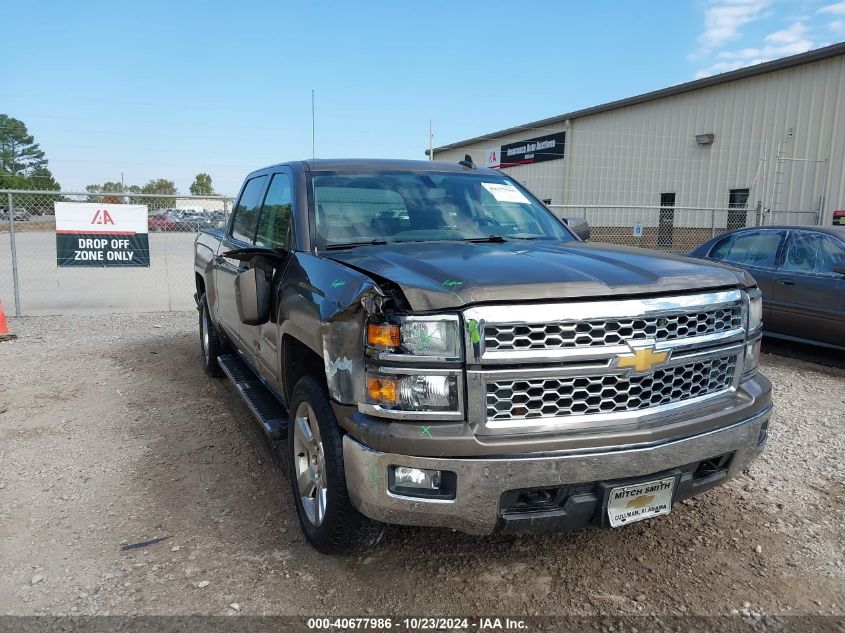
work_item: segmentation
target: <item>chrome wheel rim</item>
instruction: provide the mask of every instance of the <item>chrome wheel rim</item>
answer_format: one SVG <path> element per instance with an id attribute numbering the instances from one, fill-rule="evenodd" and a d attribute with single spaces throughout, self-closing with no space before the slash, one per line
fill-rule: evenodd
<path id="1" fill-rule="evenodd" d="M 294 418 L 293 448 L 297 486 L 304 512 L 310 523 L 316 527 L 320 526 L 325 518 L 327 501 L 327 488 L 324 452 L 316 417 L 310 405 L 306 402 L 301 402 L 297 408 Z"/>
<path id="2" fill-rule="evenodd" d="M 206 361 L 210 363 L 209 350 L 210 344 L 209 325 L 208 312 L 204 307 L 202 311 L 201 328 L 201 342 L 203 354 Z"/>

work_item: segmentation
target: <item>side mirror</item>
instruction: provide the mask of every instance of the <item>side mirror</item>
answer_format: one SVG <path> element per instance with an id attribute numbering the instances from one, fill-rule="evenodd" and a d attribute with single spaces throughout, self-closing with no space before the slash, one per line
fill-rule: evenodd
<path id="1" fill-rule="evenodd" d="M 591 235 L 591 230 L 589 224 L 584 218 L 561 218 L 572 232 L 582 240 L 585 241 L 589 239 Z"/>
<path id="2" fill-rule="evenodd" d="M 241 322 L 248 325 L 260 325 L 265 323 L 269 320 L 271 291 L 271 285 L 266 279 L 264 270 L 254 267 L 246 271 L 239 273 L 235 280 L 235 295 L 238 314 Z"/>

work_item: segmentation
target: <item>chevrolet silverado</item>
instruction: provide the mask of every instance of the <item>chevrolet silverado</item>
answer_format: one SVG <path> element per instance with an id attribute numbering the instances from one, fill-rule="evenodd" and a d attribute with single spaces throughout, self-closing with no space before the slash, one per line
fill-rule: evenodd
<path id="1" fill-rule="evenodd" d="M 721 484 L 745 468 L 764 449 L 772 405 L 770 384 L 757 370 L 761 328 L 761 295 L 749 273 L 725 265 L 647 250 L 582 241 L 586 227 L 557 217 L 521 184 L 501 171 L 478 168 L 471 161 L 313 160 L 274 165 L 248 175 L 225 228 L 201 230 L 195 243 L 195 273 L 202 360 L 207 374 L 228 377 L 284 459 L 302 531 L 319 551 L 339 553 L 375 544 L 389 523 L 451 528 L 472 534 L 554 531 L 587 526 L 616 528 L 669 513 L 678 501 Z"/>

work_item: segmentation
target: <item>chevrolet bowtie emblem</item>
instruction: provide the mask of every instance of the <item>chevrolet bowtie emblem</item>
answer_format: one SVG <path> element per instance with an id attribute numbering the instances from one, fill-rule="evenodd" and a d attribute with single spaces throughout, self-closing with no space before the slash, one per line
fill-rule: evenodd
<path id="1" fill-rule="evenodd" d="M 647 372 L 656 366 L 665 363 L 668 359 L 669 355 L 669 351 L 655 352 L 653 347 L 642 347 L 633 349 L 633 354 L 629 355 L 619 356 L 617 361 L 616 366 L 620 368 L 631 368 L 638 372 Z"/>
<path id="2" fill-rule="evenodd" d="M 628 501 L 625 508 L 631 508 L 638 509 L 646 507 L 656 498 L 656 495 L 642 495 Z"/>

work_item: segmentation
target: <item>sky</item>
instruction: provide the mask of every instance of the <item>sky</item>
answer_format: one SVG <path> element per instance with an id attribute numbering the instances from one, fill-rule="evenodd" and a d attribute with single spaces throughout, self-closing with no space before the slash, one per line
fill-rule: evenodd
<path id="1" fill-rule="evenodd" d="M 5 2 L 0 52 L 0 112 L 22 120 L 46 153 L 52 171 L 65 190 L 82 190 L 85 185 L 124 178 L 127 185 L 167 177 L 185 194 L 196 173 L 208 172 L 219 193 L 236 194 L 245 174 L 260 166 L 312 156 L 311 95 L 315 90 L 316 157 L 425 158 L 431 120 L 435 146 L 820 47 L 845 40 L 845 0 L 670 0 L 602 2 L 367 2 L 226 2 L 89 0 L 85 2 Z"/>

